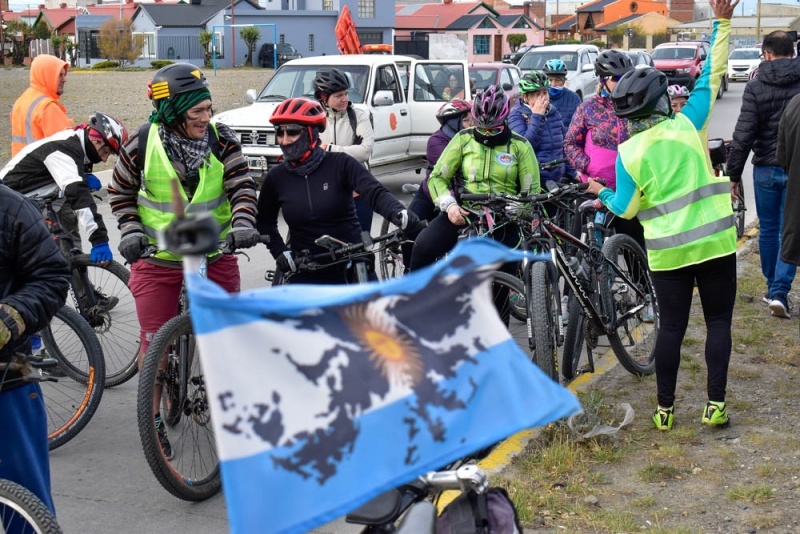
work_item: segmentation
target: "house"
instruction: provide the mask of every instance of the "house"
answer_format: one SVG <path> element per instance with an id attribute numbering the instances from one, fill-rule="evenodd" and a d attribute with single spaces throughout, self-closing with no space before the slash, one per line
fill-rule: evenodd
<path id="1" fill-rule="evenodd" d="M 635 14 L 596 27 L 597 32 L 603 34 L 601 39 L 609 45 L 608 32 L 621 27 L 628 28 L 633 31 L 633 35 L 625 35 L 621 44 L 622 48 L 644 48 L 651 50 L 657 45 L 669 40 L 670 28 L 680 24 L 680 21 L 654 11 L 643 14 Z"/>
<path id="2" fill-rule="evenodd" d="M 401 54 L 416 54 L 429 59 L 465 59 L 471 62 L 501 61 L 503 55 L 512 52 L 506 39 L 509 34 L 520 33 L 527 35 L 527 44 L 544 44 L 544 34 L 542 21 L 528 10 L 514 10 L 506 8 L 499 12 L 484 2 L 455 3 L 447 0 L 442 4 L 405 4 L 396 6 L 395 52 Z"/>
<path id="3" fill-rule="evenodd" d="M 668 17 L 669 11 L 667 3 L 651 0 L 594 0 L 577 8 L 577 24 L 576 33 L 580 34 L 580 41 L 585 42 L 596 40 L 606 40 L 605 31 L 602 27 L 624 19 L 631 21 L 644 14 L 654 12 Z"/>

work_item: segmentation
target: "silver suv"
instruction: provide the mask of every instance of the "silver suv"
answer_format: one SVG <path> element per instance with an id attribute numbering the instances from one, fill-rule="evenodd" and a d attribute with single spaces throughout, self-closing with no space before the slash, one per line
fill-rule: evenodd
<path id="1" fill-rule="evenodd" d="M 523 74 L 532 70 L 543 70 L 545 62 L 552 59 L 558 59 L 564 62 L 567 67 L 567 86 L 584 100 L 596 93 L 598 86 L 598 78 L 594 70 L 594 64 L 600 50 L 594 45 L 570 44 L 538 47 L 527 52 L 522 58 L 517 65 Z"/>

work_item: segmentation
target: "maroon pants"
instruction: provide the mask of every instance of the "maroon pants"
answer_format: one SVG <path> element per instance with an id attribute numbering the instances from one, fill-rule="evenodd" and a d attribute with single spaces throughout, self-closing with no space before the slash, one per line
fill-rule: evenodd
<path id="1" fill-rule="evenodd" d="M 150 341 L 163 324 L 177 315 L 179 300 L 183 282 L 183 270 L 155 265 L 142 259 L 132 265 L 129 286 L 135 301 L 140 328 L 141 352 L 146 352 Z M 240 275 L 236 255 L 223 255 L 220 259 L 208 265 L 207 274 L 210 279 L 231 293 L 240 292 Z"/>

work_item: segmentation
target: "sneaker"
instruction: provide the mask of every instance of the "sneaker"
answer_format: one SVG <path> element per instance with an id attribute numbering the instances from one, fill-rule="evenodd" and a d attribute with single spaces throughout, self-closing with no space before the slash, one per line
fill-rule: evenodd
<path id="1" fill-rule="evenodd" d="M 769 306 L 770 311 L 773 316 L 781 318 L 791 318 L 791 308 L 786 295 L 780 294 L 776 294 L 770 303 Z"/>
<path id="2" fill-rule="evenodd" d="M 670 431 L 673 423 L 674 407 L 665 408 L 658 406 L 653 416 L 653 421 L 657 429 L 664 431 Z"/>
<path id="3" fill-rule="evenodd" d="M 654 323 L 654 311 L 652 303 L 652 298 L 649 294 L 645 296 L 646 305 L 644 309 L 644 314 L 642 320 L 645 323 Z"/>
<path id="4" fill-rule="evenodd" d="M 725 402 L 708 401 L 704 409 L 702 419 L 703 424 L 713 425 L 721 428 L 727 426 L 730 422 L 727 411 Z"/>
<path id="5" fill-rule="evenodd" d="M 166 431 L 166 427 L 163 421 L 159 416 L 155 416 L 155 426 L 159 443 L 165 458 L 170 461 L 173 457 L 173 453 L 170 442 L 169 442 Z"/>
<path id="6" fill-rule="evenodd" d="M 770 305 L 772 301 L 772 300 L 768 291 L 763 296 L 761 301 L 767 305 Z"/>
<path id="7" fill-rule="evenodd" d="M 94 290 L 96 301 L 96 307 L 104 312 L 108 312 L 112 310 L 119 302 L 119 298 L 114 296 L 107 296 L 96 289 Z"/>

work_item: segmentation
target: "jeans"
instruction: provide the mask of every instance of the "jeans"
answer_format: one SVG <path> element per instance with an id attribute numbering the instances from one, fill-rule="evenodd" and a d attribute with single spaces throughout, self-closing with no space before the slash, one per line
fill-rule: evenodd
<path id="1" fill-rule="evenodd" d="M 760 224 L 759 241 L 760 257 L 762 272 L 767 282 L 767 286 L 771 298 L 778 294 L 787 295 L 789 291 L 796 272 L 796 266 L 780 260 L 783 212 L 786 194 L 787 175 L 781 167 L 775 166 L 754 166 L 753 171 L 756 208 Z"/>

